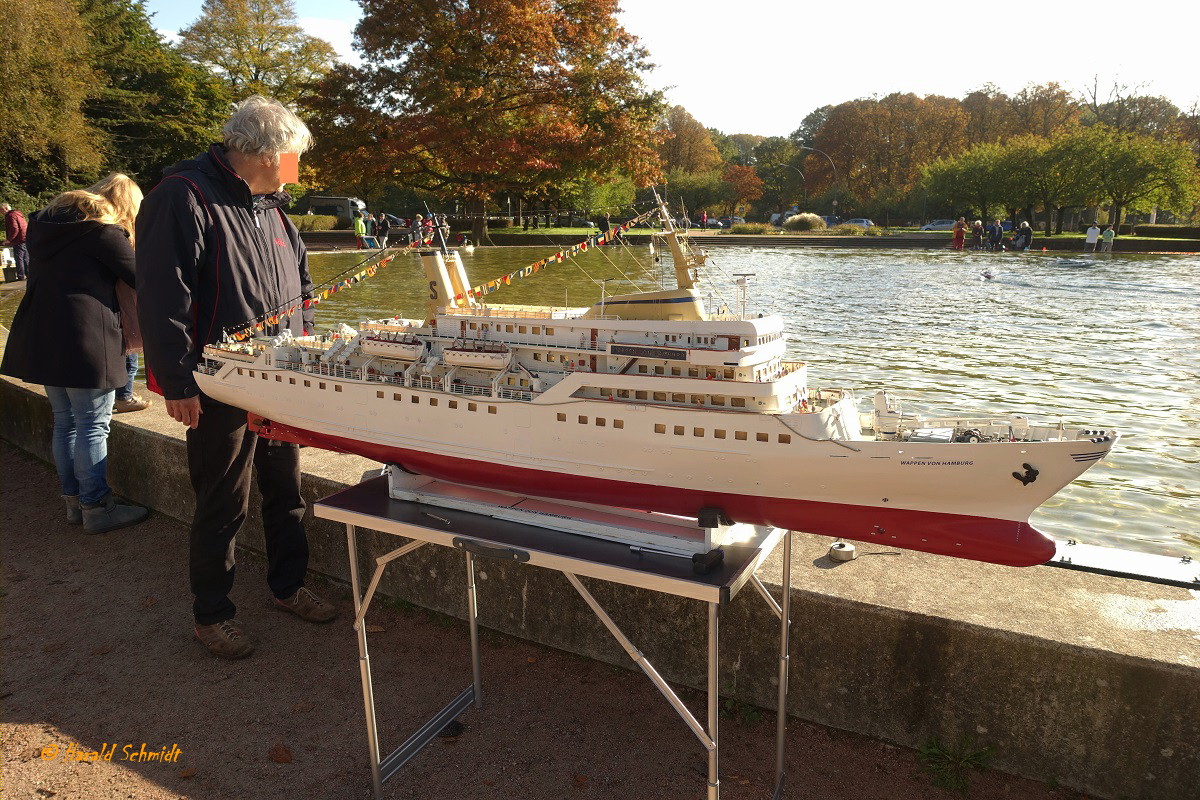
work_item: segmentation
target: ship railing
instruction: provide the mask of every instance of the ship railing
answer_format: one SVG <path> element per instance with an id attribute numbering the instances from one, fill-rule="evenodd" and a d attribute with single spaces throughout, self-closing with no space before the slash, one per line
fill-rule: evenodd
<path id="1" fill-rule="evenodd" d="M 318 363 L 305 364 L 300 362 L 276 360 L 276 366 L 283 369 L 325 376 L 357 380 L 364 380 L 365 376 L 363 370 L 359 368 L 348 368 L 343 366 Z"/>
<path id="2" fill-rule="evenodd" d="M 435 390 L 443 390 L 443 382 L 432 378 L 428 376 L 419 376 L 412 384 L 413 388 L 419 388 Z"/>
<path id="3" fill-rule="evenodd" d="M 208 375 L 215 375 L 223 365 L 221 361 L 205 358 L 197 366 L 197 370 L 203 374 Z"/>
<path id="4" fill-rule="evenodd" d="M 505 388 L 501 388 L 497 391 L 499 397 L 507 399 L 525 401 L 532 401 L 533 395 L 532 391 L 522 390 L 517 390 Z"/>
<path id="5" fill-rule="evenodd" d="M 482 387 L 464 384 L 456 384 L 452 383 L 448 390 L 455 394 L 475 396 L 492 396 L 490 388 L 486 387 Z"/>

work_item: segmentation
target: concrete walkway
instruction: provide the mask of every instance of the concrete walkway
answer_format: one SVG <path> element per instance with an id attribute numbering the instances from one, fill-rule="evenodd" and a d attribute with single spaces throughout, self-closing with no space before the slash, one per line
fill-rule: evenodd
<path id="1" fill-rule="evenodd" d="M 186 590 L 186 527 L 159 514 L 135 528 L 91 537 L 64 522 L 52 468 L 0 441 L 0 523 L 3 533 L 2 725 L 5 798 L 293 798 L 342 800 L 371 796 L 350 598 L 340 587 L 309 583 L 337 601 L 343 616 L 330 626 L 314 627 L 269 608 L 262 566 L 243 554 L 234 596 L 242 623 L 259 639 L 259 651 L 245 662 L 219 662 L 191 641 L 190 600 Z M 647 680 L 632 672 L 484 630 L 482 641 L 485 709 L 465 713 L 466 733 L 457 740 L 435 742 L 384 788 L 391 798 L 698 798 L 704 796 L 704 752 Z M 464 622 L 394 603 L 371 611 L 373 655 L 385 753 L 470 681 L 469 646 Z M 826 800 L 937 800 L 961 795 L 932 788 L 913 751 L 792 719 L 788 747 L 790 797 Z M 773 780 L 774 715 L 731 702 L 723 726 L 722 797 L 768 798 Z M 974 773 L 972 799 L 1076 800 L 1087 796 L 999 773 Z M 138 752 L 177 753 L 169 763 L 124 761 L 125 745 Z M 77 761 L 68 754 L 117 745 L 112 761 Z M 683 696 L 696 713 L 703 709 L 703 695 L 684 689 Z"/>

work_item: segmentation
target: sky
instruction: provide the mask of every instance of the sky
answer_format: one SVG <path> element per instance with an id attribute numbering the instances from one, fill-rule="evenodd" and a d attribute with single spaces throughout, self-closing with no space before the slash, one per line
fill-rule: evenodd
<path id="1" fill-rule="evenodd" d="M 1162 95 L 1184 109 L 1200 102 L 1200 81 L 1196 77 L 1200 4 L 1193 0 L 1163 0 L 1152 5 L 1110 0 L 1090 0 L 1085 4 L 1009 0 L 987 11 L 988 5 L 862 0 L 853 3 L 746 0 L 740 3 L 703 0 L 623 0 L 622 23 L 641 40 L 657 67 L 646 79 L 651 88 L 664 89 L 669 103 L 683 106 L 704 125 L 730 134 L 789 135 L 815 107 L 899 91 L 960 97 L 988 82 L 1011 94 L 1028 84 L 1056 81 L 1073 92 L 1082 92 L 1098 79 L 1103 97 L 1115 81 L 1145 94 Z M 352 48 L 353 30 L 362 12 L 353 0 L 295 0 L 300 23 L 311 34 L 328 40 L 346 61 L 359 62 Z M 170 36 L 200 16 L 201 0 L 147 0 L 157 29 Z"/>

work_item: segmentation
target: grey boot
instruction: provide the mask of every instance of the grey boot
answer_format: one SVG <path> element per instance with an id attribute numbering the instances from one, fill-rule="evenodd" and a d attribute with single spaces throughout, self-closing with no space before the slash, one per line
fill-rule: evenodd
<path id="1" fill-rule="evenodd" d="M 83 520 L 82 510 L 78 496 L 71 496 L 63 495 L 62 498 L 64 500 L 66 508 L 66 516 L 68 524 L 81 524 Z"/>
<path id="2" fill-rule="evenodd" d="M 111 491 L 99 503 L 91 505 L 83 504 L 82 511 L 84 528 L 87 533 L 101 533 L 136 524 L 144 520 L 148 515 L 148 509 L 139 506 L 117 503 Z"/>

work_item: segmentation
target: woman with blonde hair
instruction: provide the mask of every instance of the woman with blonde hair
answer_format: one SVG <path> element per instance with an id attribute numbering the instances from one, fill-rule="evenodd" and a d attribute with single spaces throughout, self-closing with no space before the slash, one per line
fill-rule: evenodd
<path id="1" fill-rule="evenodd" d="M 141 522 L 149 514 L 145 508 L 116 502 L 106 480 L 107 442 L 116 389 L 128 381 L 117 289 L 119 281 L 135 286 L 134 254 L 130 239 L 142 192 L 127 175 L 113 174 L 91 188 L 62 193 L 29 219 L 30 274 L 25 294 L 13 320 L 0 372 L 44 387 L 53 413 L 52 451 L 70 523 L 82 523 L 87 533 L 101 533 Z"/>

